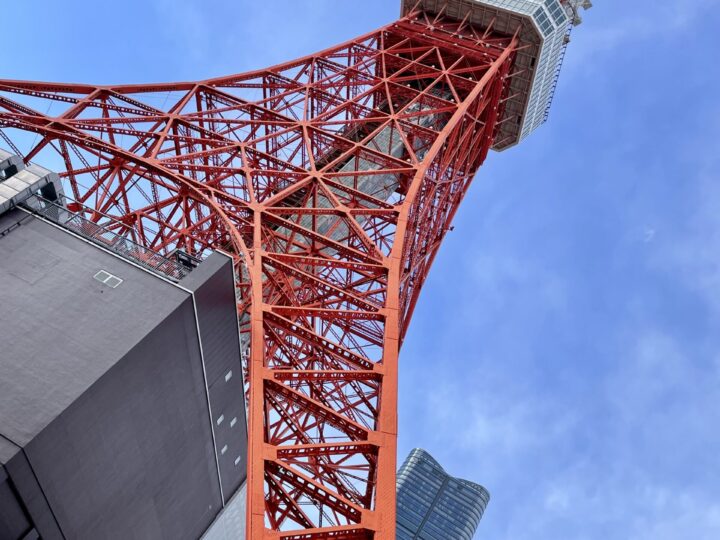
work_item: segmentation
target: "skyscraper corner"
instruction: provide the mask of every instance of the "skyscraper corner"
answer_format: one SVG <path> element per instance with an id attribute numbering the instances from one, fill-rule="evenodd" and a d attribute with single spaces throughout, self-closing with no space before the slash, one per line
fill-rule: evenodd
<path id="1" fill-rule="evenodd" d="M 490 493 L 481 485 L 449 475 L 439 463 L 425 450 L 416 447 L 408 456 L 398 472 L 397 481 L 397 540 L 471 540 L 489 503 Z"/>

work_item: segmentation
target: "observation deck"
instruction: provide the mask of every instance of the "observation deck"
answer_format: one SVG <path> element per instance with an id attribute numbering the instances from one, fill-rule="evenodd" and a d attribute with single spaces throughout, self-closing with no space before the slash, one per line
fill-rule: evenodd
<path id="1" fill-rule="evenodd" d="M 588 0 L 401 0 L 401 13 L 403 17 L 416 9 L 431 13 L 440 13 L 444 16 L 459 20 L 465 20 L 473 26 L 484 30 L 491 29 L 495 34 L 512 35 L 518 32 L 520 43 L 515 62 L 515 69 L 510 87 L 510 91 L 493 149 L 502 150 L 517 144 L 546 121 L 572 27 L 580 23 L 579 9 L 593 6 Z M 433 31 L 443 31 L 441 26 Z"/>

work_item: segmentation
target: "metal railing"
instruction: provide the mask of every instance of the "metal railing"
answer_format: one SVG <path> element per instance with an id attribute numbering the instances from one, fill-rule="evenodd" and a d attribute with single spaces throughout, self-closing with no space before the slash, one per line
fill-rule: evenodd
<path id="1" fill-rule="evenodd" d="M 573 28 L 573 24 L 570 23 L 564 37 L 563 45 L 558 59 L 558 63 L 555 71 L 553 75 L 553 80 L 543 117 L 543 123 L 547 122 L 554 99 L 563 65 Z"/>
<path id="2" fill-rule="evenodd" d="M 192 268 L 170 259 L 131 240 L 115 232 L 104 226 L 89 220 L 79 213 L 72 212 L 57 202 L 50 201 L 38 195 L 33 195 L 24 201 L 21 205 L 35 214 L 73 232 L 97 245 L 109 250 L 154 273 L 177 282 L 191 272 Z"/>

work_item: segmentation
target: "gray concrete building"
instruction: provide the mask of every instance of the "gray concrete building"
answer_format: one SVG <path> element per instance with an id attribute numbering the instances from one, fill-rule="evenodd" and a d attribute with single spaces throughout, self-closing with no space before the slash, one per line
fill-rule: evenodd
<path id="1" fill-rule="evenodd" d="M 0 154 L 0 539 L 157 539 L 238 538 L 237 529 L 244 529 L 244 483 L 246 475 L 247 433 L 232 260 L 216 252 L 199 263 L 181 255 L 165 259 L 66 209 L 57 177 L 39 168 L 30 168 L 5 153 Z"/>

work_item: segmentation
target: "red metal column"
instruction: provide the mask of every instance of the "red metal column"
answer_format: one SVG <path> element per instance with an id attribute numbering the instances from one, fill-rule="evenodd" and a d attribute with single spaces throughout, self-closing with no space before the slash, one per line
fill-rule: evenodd
<path id="1" fill-rule="evenodd" d="M 517 44 L 513 37 L 484 34 L 461 22 L 415 12 L 403 20 L 325 51 L 265 70 L 191 83 L 113 86 L 70 85 L 0 80 L 0 136 L 16 147 L 23 131 L 39 134 L 25 158 L 48 164 L 60 157 L 73 208 L 152 249 L 168 253 L 180 248 L 195 256 L 220 248 L 236 257 L 238 300 L 249 398 L 248 538 L 265 538 L 394 538 L 398 353 L 422 283 L 459 204 L 495 138 Z M 43 103 L 61 104 L 66 109 L 56 117 L 41 113 Z"/>

